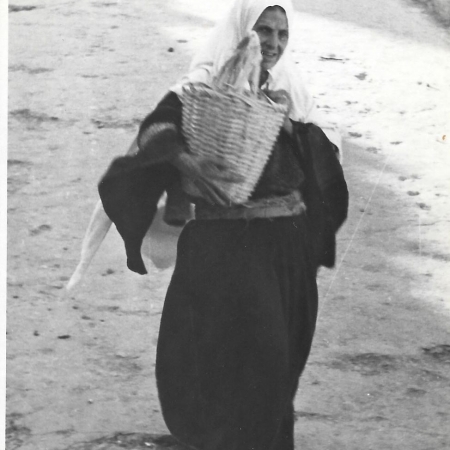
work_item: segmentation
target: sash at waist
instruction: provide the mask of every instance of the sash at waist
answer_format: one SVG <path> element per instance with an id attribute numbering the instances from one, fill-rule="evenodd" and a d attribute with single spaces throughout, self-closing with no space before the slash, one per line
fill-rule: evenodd
<path id="1" fill-rule="evenodd" d="M 272 197 L 249 201 L 243 204 L 235 205 L 228 207 L 224 207 L 202 203 L 195 208 L 195 220 L 240 219 L 250 220 L 257 218 L 271 218 L 301 215 L 306 209 L 300 192 L 296 190 L 289 194 L 284 196 Z"/>

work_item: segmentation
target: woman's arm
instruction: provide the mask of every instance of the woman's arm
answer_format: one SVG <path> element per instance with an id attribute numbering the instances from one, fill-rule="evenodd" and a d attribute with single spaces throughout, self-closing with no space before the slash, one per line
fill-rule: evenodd
<path id="1" fill-rule="evenodd" d="M 241 181 L 238 177 L 229 173 L 229 165 L 225 159 L 213 156 L 200 156 L 192 154 L 189 150 L 180 130 L 180 121 L 182 105 L 175 93 L 169 93 L 152 113 L 145 119 L 140 129 L 137 141 L 139 151 L 137 157 L 143 165 L 167 162 L 173 165 L 184 175 L 192 179 L 204 198 L 211 203 L 225 206 L 229 204 L 228 197 L 216 183 L 229 183 Z"/>

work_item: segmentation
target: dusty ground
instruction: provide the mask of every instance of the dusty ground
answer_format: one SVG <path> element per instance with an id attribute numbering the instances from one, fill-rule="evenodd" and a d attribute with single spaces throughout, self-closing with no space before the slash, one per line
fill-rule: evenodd
<path id="1" fill-rule="evenodd" d="M 65 298 L 63 288 L 77 262 L 81 239 L 96 200 L 96 183 L 113 156 L 123 153 L 135 134 L 138 123 L 187 66 L 192 50 L 213 22 L 200 3 L 185 0 L 140 2 L 78 0 L 53 2 L 15 0 L 10 6 L 10 105 L 8 169 L 8 245 L 7 450 L 176 449 L 161 418 L 153 372 L 160 313 L 171 270 L 159 270 L 148 264 L 149 276 L 140 277 L 126 270 L 123 246 L 116 232 L 111 232 L 94 261 L 87 278 L 77 291 Z M 450 266 L 448 157 L 450 146 L 443 142 L 425 147 L 431 135 L 434 143 L 442 135 L 440 102 L 448 95 L 438 65 L 427 68 L 430 78 L 418 80 L 432 111 L 424 117 L 424 129 L 417 127 L 416 104 L 404 104 L 407 94 L 398 97 L 400 113 L 387 118 L 365 104 L 373 97 L 385 111 L 388 97 L 403 92 L 402 80 L 378 78 L 364 62 L 364 45 L 353 38 L 387 29 L 391 46 L 382 47 L 387 55 L 393 47 L 412 54 L 419 43 L 435 48 L 448 44 L 448 35 L 407 3 L 389 2 L 396 12 L 401 11 L 404 18 L 397 27 L 386 22 L 388 5 L 376 16 L 364 13 L 364 8 L 334 11 L 328 37 L 313 29 L 317 16 L 304 15 L 310 47 L 336 54 L 333 44 L 352 36 L 353 61 L 339 67 L 308 50 L 303 53 L 311 77 L 317 69 L 316 91 L 327 93 L 324 108 L 345 109 L 345 169 L 351 192 L 350 218 L 339 236 L 339 262 L 335 271 L 322 271 L 319 281 L 322 301 L 318 329 L 310 361 L 302 379 L 296 405 L 297 416 L 296 437 L 298 449 L 361 450 L 434 450 L 450 448 L 449 415 L 450 394 L 449 271 Z M 394 130 L 403 130 L 412 122 L 416 133 L 397 139 Z M 323 13 L 313 1 L 301 3 L 312 14 Z M 336 75 L 346 76 L 345 70 L 353 71 L 351 77 L 336 85 Z M 389 80 L 398 91 L 380 93 Z"/>

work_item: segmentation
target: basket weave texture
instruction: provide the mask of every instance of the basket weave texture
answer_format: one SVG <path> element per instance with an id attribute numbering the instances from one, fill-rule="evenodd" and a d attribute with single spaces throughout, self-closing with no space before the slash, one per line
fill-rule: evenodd
<path id="1" fill-rule="evenodd" d="M 249 93 L 238 93 L 231 90 L 226 90 L 219 91 L 202 84 L 190 84 L 184 87 L 183 101 L 182 129 L 190 151 L 195 155 L 213 155 L 225 158 L 230 165 L 230 173 L 241 175 L 244 181 L 237 183 L 216 183 L 228 196 L 231 204 L 240 204 L 246 202 L 251 195 L 269 158 L 275 142 L 286 115 L 286 106 L 269 101 L 261 96 L 257 97 Z M 192 183 L 187 183 L 184 188 L 194 196 L 198 193 Z"/>

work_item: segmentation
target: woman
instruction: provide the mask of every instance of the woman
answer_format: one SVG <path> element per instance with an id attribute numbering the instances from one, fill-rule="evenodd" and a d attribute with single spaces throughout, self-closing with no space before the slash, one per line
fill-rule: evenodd
<path id="1" fill-rule="evenodd" d="M 196 219 L 187 223 L 180 236 L 175 269 L 166 297 L 161 323 L 157 352 L 156 377 L 163 414 L 168 427 L 175 437 L 190 447 L 203 450 L 288 450 L 294 448 L 294 400 L 300 376 L 309 355 L 317 316 L 317 296 L 316 275 L 319 265 L 334 265 L 335 234 L 346 218 L 348 195 L 341 167 L 335 154 L 335 148 L 318 127 L 308 125 L 314 104 L 290 65 L 288 50 L 289 28 L 293 22 L 291 0 L 237 0 L 223 22 L 219 24 L 205 48 L 194 60 L 190 72 L 161 102 L 142 124 L 138 139 L 139 153 L 115 160 L 98 187 L 107 214 L 115 223 L 125 242 L 129 268 L 139 273 L 146 273 L 139 251 L 142 239 L 154 216 L 158 199 L 164 191 L 172 191 L 181 211 L 189 202 L 180 192 L 180 179 L 185 176 L 194 180 L 201 194 L 193 200 L 196 206 Z M 256 30 L 261 42 L 262 56 L 260 85 L 273 98 L 286 97 L 290 102 L 289 117 L 281 131 L 270 158 L 250 200 L 245 206 L 228 206 L 226 193 L 217 186 L 217 181 L 237 181 L 228 175 L 226 162 L 212 158 L 195 158 L 186 147 L 181 132 L 181 90 L 185 83 L 195 81 L 209 82 L 250 29 Z"/>

